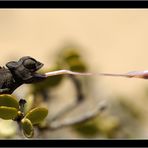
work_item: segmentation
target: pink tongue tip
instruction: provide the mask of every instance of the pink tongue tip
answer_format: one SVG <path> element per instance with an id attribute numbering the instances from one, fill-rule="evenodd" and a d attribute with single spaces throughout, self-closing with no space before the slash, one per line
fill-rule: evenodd
<path id="1" fill-rule="evenodd" d="M 131 77 L 139 78 L 148 79 L 148 71 L 135 71 L 127 73 L 128 76 Z"/>

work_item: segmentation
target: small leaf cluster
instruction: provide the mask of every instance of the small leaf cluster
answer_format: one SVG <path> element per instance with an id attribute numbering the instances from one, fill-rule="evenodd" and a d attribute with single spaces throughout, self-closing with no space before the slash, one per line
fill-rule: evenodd
<path id="1" fill-rule="evenodd" d="M 23 108 L 26 101 L 21 99 L 19 102 L 14 96 L 7 94 L 2 94 L 4 95 L 0 95 L 0 118 L 4 119 L 5 120 L 13 120 L 18 122 L 22 128 L 22 130 L 24 134 L 27 138 L 29 138 L 33 137 L 34 133 L 34 128 L 33 126 L 40 123 L 45 119 L 48 114 L 48 110 L 46 108 L 42 107 L 37 107 L 30 110 L 26 113 L 24 113 Z"/>
<path id="2" fill-rule="evenodd" d="M 73 47 L 67 47 L 69 48 L 65 48 L 60 52 L 57 60 L 59 65 L 64 69 L 65 69 L 65 68 L 70 70 L 72 71 L 83 72 L 87 71 L 87 68 L 86 63 L 85 63 L 80 55 L 80 54 L 77 48 Z"/>

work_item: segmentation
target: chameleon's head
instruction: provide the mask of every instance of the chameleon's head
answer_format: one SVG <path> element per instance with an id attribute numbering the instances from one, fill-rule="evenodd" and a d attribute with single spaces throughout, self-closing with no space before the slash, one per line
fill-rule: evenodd
<path id="1" fill-rule="evenodd" d="M 22 63 L 24 67 L 28 69 L 29 71 L 34 72 L 38 70 L 42 67 L 43 67 L 44 64 L 40 62 L 29 56 L 24 56 L 26 57 L 23 57 L 18 61 Z"/>
<path id="2" fill-rule="evenodd" d="M 29 56 L 25 56 L 21 58 L 20 58 L 18 62 L 16 61 L 12 61 L 7 63 L 6 66 L 9 68 L 7 69 L 14 70 L 18 69 L 18 67 L 21 67 L 22 71 L 23 70 L 25 69 L 31 72 L 34 72 L 38 70 L 42 67 L 43 67 L 43 64 L 40 62 Z"/>
<path id="3" fill-rule="evenodd" d="M 14 77 L 14 79 L 21 81 L 25 81 L 23 82 L 30 80 L 32 78 L 36 71 L 40 69 L 43 65 L 42 63 L 29 56 L 27 56 L 20 58 L 19 61 L 11 61 L 6 64 L 6 65 L 8 68 L 12 73 Z"/>

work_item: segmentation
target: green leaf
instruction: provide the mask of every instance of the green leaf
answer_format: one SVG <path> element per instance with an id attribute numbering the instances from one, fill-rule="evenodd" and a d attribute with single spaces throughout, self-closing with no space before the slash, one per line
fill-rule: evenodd
<path id="1" fill-rule="evenodd" d="M 69 61 L 68 65 L 69 65 L 70 70 L 75 71 L 81 72 L 85 72 L 87 69 L 85 65 L 82 61 L 78 60 L 71 60 L 73 61 Z"/>
<path id="2" fill-rule="evenodd" d="M 17 100 L 14 96 L 7 94 L 2 94 L 4 95 L 0 95 L 0 106 L 15 107 L 13 108 L 19 109 L 19 104 Z"/>
<path id="3" fill-rule="evenodd" d="M 68 62 L 74 59 L 79 59 L 80 57 L 79 53 L 75 50 L 77 49 L 71 48 L 72 49 L 68 48 L 70 49 L 66 49 L 64 53 L 63 51 L 63 59 L 67 62 Z M 66 52 L 66 50 L 67 50 L 67 51 Z"/>
<path id="4" fill-rule="evenodd" d="M 29 138 L 33 137 L 34 133 L 34 129 L 32 124 L 30 120 L 26 118 L 23 118 L 21 121 L 23 132 L 26 137 Z"/>
<path id="5" fill-rule="evenodd" d="M 7 120 L 14 119 L 17 117 L 17 112 L 18 112 L 16 108 L 3 106 L 0 106 L 0 118 Z"/>
<path id="6" fill-rule="evenodd" d="M 31 121 L 33 125 L 36 124 L 38 124 L 43 121 L 48 114 L 48 110 L 47 109 L 42 107 L 37 107 L 39 108 L 35 108 L 31 110 L 26 114 L 25 118 L 27 118 Z"/>

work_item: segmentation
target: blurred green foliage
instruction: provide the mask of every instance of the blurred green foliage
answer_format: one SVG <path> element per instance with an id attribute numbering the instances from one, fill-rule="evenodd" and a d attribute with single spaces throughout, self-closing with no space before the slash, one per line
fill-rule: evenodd
<path id="1" fill-rule="evenodd" d="M 93 119 L 84 123 L 80 123 L 73 126 L 73 127 L 78 133 L 84 137 L 91 138 L 96 137 L 94 136 L 98 135 L 99 130 L 97 125 L 98 123 L 96 119 Z"/>
<path id="2" fill-rule="evenodd" d="M 83 72 L 87 71 L 87 67 L 86 64 L 80 54 L 77 48 L 72 47 L 69 47 L 65 48 L 62 50 L 61 51 L 58 55 L 57 62 L 61 67 L 61 68 L 66 69 L 68 69 L 72 71 Z"/>
<path id="3" fill-rule="evenodd" d="M 137 137 L 139 132 L 140 132 L 140 127 L 138 127 L 142 124 L 143 118 L 143 117 L 142 113 L 140 109 L 139 110 L 135 104 L 135 106 L 127 101 L 125 101 L 125 98 L 120 96 L 119 99 L 117 96 L 116 102 L 111 102 L 111 107 L 108 112 L 110 112 L 103 115 L 99 116 L 94 119 L 91 120 L 77 125 L 72 127 L 83 137 L 92 138 L 100 137 L 105 138 L 133 138 Z"/>

